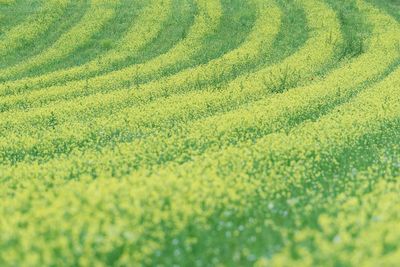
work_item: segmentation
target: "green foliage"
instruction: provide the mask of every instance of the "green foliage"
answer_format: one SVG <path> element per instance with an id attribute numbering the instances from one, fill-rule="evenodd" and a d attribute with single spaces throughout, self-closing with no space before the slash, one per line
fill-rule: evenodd
<path id="1" fill-rule="evenodd" d="M 138 0 L 94 0 L 0 1 L 0 261 L 1 266 L 397 266 L 400 259 L 400 189 L 398 181 L 400 174 L 400 53 L 399 6 L 393 1 L 357 0 Z"/>

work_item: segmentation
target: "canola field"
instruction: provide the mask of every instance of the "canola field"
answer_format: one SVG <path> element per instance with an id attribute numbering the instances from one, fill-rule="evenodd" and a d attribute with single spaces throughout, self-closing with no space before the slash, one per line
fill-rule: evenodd
<path id="1" fill-rule="evenodd" d="M 348 266 L 400 266 L 400 0 L 0 0 L 0 266 Z"/>

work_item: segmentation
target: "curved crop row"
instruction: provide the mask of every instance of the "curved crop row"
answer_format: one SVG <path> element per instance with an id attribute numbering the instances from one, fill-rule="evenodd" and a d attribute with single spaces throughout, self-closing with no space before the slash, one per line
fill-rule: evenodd
<path id="1" fill-rule="evenodd" d="M 399 95 L 393 89 L 393 85 L 398 84 L 400 75 L 398 69 L 382 82 L 359 95 L 356 99 L 316 122 L 307 123 L 289 134 L 279 133 L 268 136 L 255 144 L 232 148 L 199 158 L 195 161 L 181 166 L 171 166 L 145 179 L 140 175 L 134 175 L 132 179 L 124 180 L 98 177 L 98 179 L 87 183 L 71 181 L 63 186 L 59 185 L 50 192 L 46 192 L 46 185 L 41 182 L 35 183 L 30 182 L 29 187 L 34 188 L 35 194 L 26 189 L 22 189 L 3 207 L 24 207 L 28 200 L 31 205 L 37 208 L 33 211 L 24 213 L 24 219 L 31 221 L 35 215 L 47 231 L 54 222 L 55 218 L 59 218 L 56 231 L 68 230 L 70 223 L 65 224 L 64 214 L 68 214 L 77 230 L 68 241 L 74 243 L 86 224 L 99 219 L 93 214 L 85 218 L 82 210 L 91 210 L 95 207 L 103 207 L 103 212 L 97 215 L 106 214 L 109 221 L 119 217 L 120 226 L 112 232 L 102 231 L 102 237 L 109 240 L 111 234 L 121 236 L 112 246 L 97 248 L 105 253 L 119 247 L 118 242 L 122 242 L 127 246 L 125 252 L 138 261 L 160 246 L 157 242 L 151 242 L 152 237 L 160 240 L 166 233 L 161 229 L 160 221 L 164 222 L 163 227 L 173 227 L 174 231 L 184 227 L 189 217 L 197 214 L 198 223 L 218 206 L 234 207 L 239 210 L 246 207 L 246 197 L 263 188 L 270 194 L 291 184 L 295 184 L 313 170 L 312 166 L 335 155 L 340 148 L 354 143 L 365 134 L 379 131 L 381 125 L 400 117 Z M 40 209 L 48 200 L 56 209 Z M 27 228 L 21 235 L 32 236 L 34 228 Z M 130 240 L 123 229 L 135 229 Z M 90 246 L 92 238 L 87 231 L 86 243 Z M 74 254 L 64 254 L 66 258 L 70 257 L 74 258 Z M 7 225 L 17 225 L 17 222 L 7 222 Z M 54 249 L 59 248 L 58 243 L 53 243 Z M 3 216 L 11 221 L 14 216 Z M 41 239 L 49 245 L 50 239 Z M 124 262 L 124 257 L 119 257 L 120 263 Z M 262 176 L 270 179 L 255 179 Z M 67 250 L 62 250 L 66 253 L 74 253 Z M 189 174 L 192 179 L 185 179 Z M 202 210 L 203 205 L 208 210 Z M 130 218 L 129 222 L 124 218 Z"/>
<path id="2" fill-rule="evenodd" d="M 119 91 L 106 94 L 97 94 L 91 97 L 83 97 L 84 102 L 79 102 L 79 99 L 62 103 L 55 102 L 53 106 L 58 108 L 53 110 L 50 105 L 46 106 L 44 110 L 31 110 L 28 114 L 24 112 L 20 113 L 23 117 L 29 115 L 26 119 L 37 124 L 38 120 L 33 120 L 35 113 L 40 114 L 49 114 L 52 110 L 59 120 L 64 121 L 63 117 L 67 115 L 76 118 L 74 114 L 79 111 L 91 109 L 94 115 L 98 116 L 100 112 L 110 113 L 114 109 L 120 109 L 128 105 L 135 103 L 151 102 L 154 97 L 170 95 L 164 90 L 168 89 L 173 90 L 173 87 L 167 88 L 160 87 L 159 89 L 152 86 L 148 88 L 139 87 L 140 90 L 130 91 Z M 259 97 L 268 92 L 268 88 L 273 87 L 269 84 L 279 82 L 280 77 L 271 77 L 271 81 L 264 81 L 264 77 L 257 73 L 238 78 L 225 86 L 220 93 L 210 90 L 205 90 L 203 96 L 205 100 L 209 94 L 213 97 L 220 95 L 224 95 L 223 99 L 231 104 L 238 101 L 231 98 L 236 96 L 237 98 L 246 100 L 252 97 Z M 273 72 L 278 72 L 284 67 L 293 65 L 293 70 L 298 62 L 306 60 L 312 65 L 323 64 L 324 60 L 329 57 L 329 52 L 321 58 L 315 57 L 311 57 L 309 53 L 314 50 L 333 51 L 334 44 L 329 45 L 324 43 L 328 37 L 333 35 L 331 33 L 327 33 L 321 28 L 319 32 L 311 39 L 297 52 L 280 63 L 261 70 L 261 74 Z M 319 10 L 315 10 L 309 14 L 314 14 L 315 17 L 310 16 L 310 23 L 316 24 L 321 23 L 316 15 Z M 24 119 L 20 118 L 15 111 L 11 113 L 13 120 L 17 118 L 21 123 Z M 4 123 L 12 121 L 7 120 L 6 112 L 1 115 Z M 332 32 L 338 27 L 334 20 L 332 20 Z M 307 73 L 307 69 L 299 67 L 299 72 Z M 253 91 L 242 89 L 247 87 Z M 68 115 L 68 110 L 71 110 L 71 115 Z M 89 113 L 84 113 L 86 117 L 90 115 Z M 187 102 L 179 102 L 184 105 Z M 101 111 L 95 107 L 101 107 Z M 59 111 L 62 116 L 57 115 Z M 327 8 L 326 12 L 331 12 Z"/>
<path id="3" fill-rule="evenodd" d="M 33 68 L 46 64 L 50 62 L 59 60 L 65 56 L 73 52 L 77 48 L 89 40 L 93 34 L 100 30 L 106 22 L 107 23 L 115 14 L 115 9 L 119 1 L 111 0 L 93 0 L 90 7 L 87 11 L 85 15 L 78 24 L 77 24 L 67 32 L 62 35 L 53 45 L 38 55 L 10 68 L 2 69 L 0 75 L 0 79 L 3 80 L 7 79 L 19 73 L 28 71 Z"/>
<path id="4" fill-rule="evenodd" d="M 3 95 L 15 93 L 23 89 L 28 85 L 30 89 L 39 88 L 52 85 L 56 83 L 70 80 L 79 79 L 83 76 L 85 77 L 89 74 L 94 74 L 128 56 L 133 56 L 141 50 L 145 45 L 153 40 L 160 31 L 165 20 L 170 16 L 172 1 L 166 1 L 162 2 L 159 1 L 155 2 L 151 2 L 141 13 L 137 20 L 123 39 L 119 41 L 117 47 L 95 59 L 82 65 L 62 70 L 57 71 L 37 77 L 31 77 L 5 83 L 0 86 Z"/>
<path id="5" fill-rule="evenodd" d="M 67 0 L 51 0 L 46 2 L 41 8 L 39 12 L 27 18 L 27 20 L 16 26 L 8 30 L 0 40 L 0 56 L 3 56 L 24 45 L 28 42 L 32 42 L 56 20 L 60 15 L 61 17 L 65 10 L 67 8 L 71 1 Z"/>
<path id="6" fill-rule="evenodd" d="M 26 19 L 28 15 L 36 12 L 40 9 L 44 2 L 40 0 L 35 0 L 31 1 L 27 4 L 28 3 L 23 3 L 19 1 L 8 1 L 4 0 L 0 5 L 0 23 L 1 27 L 0 36 L 2 35 L 10 29 L 19 24 Z"/>
<path id="7" fill-rule="evenodd" d="M 263 9 L 261 15 L 263 15 L 257 23 L 248 39 L 244 44 L 230 52 L 222 56 L 223 58 L 222 60 L 218 59 L 213 60 L 205 65 L 202 65 L 193 69 L 189 69 L 188 71 L 184 71 L 184 76 L 178 73 L 177 75 L 171 76 L 174 78 L 167 78 L 171 83 L 175 82 L 176 86 L 179 81 L 185 81 L 184 77 L 189 75 L 185 74 L 187 73 L 193 76 L 197 76 L 201 74 L 204 69 L 213 65 L 217 65 L 222 68 L 215 73 L 220 74 L 228 72 L 235 66 L 242 64 L 239 59 L 246 56 L 250 57 L 250 50 L 255 49 L 256 56 L 263 52 L 258 49 L 260 45 L 260 39 L 259 35 L 264 36 L 263 43 L 267 43 L 269 47 L 271 46 L 277 31 L 277 25 L 279 25 L 276 20 L 279 19 L 279 14 L 273 8 L 271 12 L 266 9 Z M 265 21 L 264 18 L 265 11 L 274 16 L 267 21 Z M 213 73 L 206 73 L 211 77 L 207 79 L 210 79 L 216 75 Z M 261 34 L 262 30 L 266 33 Z M 263 24 L 267 22 L 269 24 Z"/>
<path id="8" fill-rule="evenodd" d="M 283 94 L 270 97 L 239 109 L 203 120 L 192 122 L 194 115 L 193 110 L 187 111 L 192 103 L 183 101 L 176 101 L 164 103 L 156 103 L 149 109 L 138 109 L 121 113 L 120 117 L 114 116 L 109 120 L 99 119 L 86 124 L 67 124 L 63 127 L 57 127 L 57 132 L 48 132 L 43 134 L 39 128 L 36 136 L 27 137 L 22 139 L 17 135 L 14 139 L 11 134 L 7 134 L 7 139 L 2 142 L 3 148 L 8 147 L 8 156 L 3 154 L 4 160 L 16 160 L 18 154 L 22 157 L 36 158 L 47 157 L 52 153 L 61 154 L 77 148 L 81 150 L 94 146 L 99 147 L 111 142 L 122 142 L 122 147 L 127 142 L 133 142 L 132 151 L 128 152 L 131 162 L 136 157 L 142 157 L 146 155 L 161 155 L 169 160 L 189 158 L 205 150 L 237 143 L 249 139 L 253 140 L 259 137 L 274 131 L 287 128 L 306 118 L 312 118 L 326 110 L 327 106 L 339 103 L 358 91 L 358 87 L 364 83 L 375 78 L 386 70 L 391 63 L 398 62 L 396 46 L 398 33 L 397 24 L 381 14 L 377 13 L 372 9 L 365 9 L 375 25 L 373 39 L 367 52 L 352 62 L 331 73 L 323 80 L 306 87 L 293 90 Z M 173 103 L 185 103 L 186 108 L 180 111 L 174 107 Z M 154 114 L 160 105 L 166 107 L 163 113 Z M 167 130 L 153 134 L 164 127 L 172 127 L 171 131 Z M 382 39 L 388 40 L 386 45 L 375 42 Z M 161 139 L 169 139 L 168 144 L 157 142 Z M 375 63 L 376 68 L 368 68 Z M 211 107 L 205 111 L 210 114 Z M 45 140 L 37 143 L 33 140 Z M 146 164 L 152 164 L 147 158 Z M 384 52 L 388 57 L 381 57 Z M 156 156 L 153 161 L 159 161 Z M 355 75 L 359 80 L 354 80 Z M 25 130 L 21 129 L 20 134 Z M 181 150 L 184 154 L 180 155 Z"/>
<path id="9" fill-rule="evenodd" d="M 17 101 L 22 97 L 28 99 L 27 97 L 32 94 L 32 101 L 35 97 L 47 95 L 48 97 L 59 94 L 67 93 L 71 94 L 75 91 L 86 92 L 90 91 L 94 89 L 97 91 L 103 88 L 108 88 L 108 90 L 124 84 L 135 79 L 134 75 L 141 75 L 147 73 L 147 75 L 159 71 L 166 66 L 170 66 L 182 61 L 186 61 L 190 60 L 190 53 L 194 54 L 199 47 L 200 39 L 209 32 L 211 32 L 217 27 L 220 16 L 221 16 L 219 3 L 218 1 L 206 3 L 200 1 L 201 5 L 199 7 L 200 12 L 195 22 L 187 36 L 173 48 L 169 51 L 147 62 L 122 69 L 99 77 L 95 77 L 88 80 L 72 82 L 62 86 L 49 87 L 39 91 L 30 93 L 25 93 L 24 96 L 15 96 L 5 97 L 3 100 L 9 99 L 13 101 Z M 213 20 L 207 19 L 207 16 L 215 19 Z"/>
<path id="10" fill-rule="evenodd" d="M 46 151 L 43 156 L 49 157 L 53 153 L 57 153 L 57 154 L 70 151 L 75 147 L 79 147 L 82 149 L 88 146 L 90 147 L 92 144 L 94 136 L 96 139 L 96 132 L 102 132 L 101 139 L 113 141 L 114 142 L 119 139 L 132 139 L 128 135 L 139 136 L 147 135 L 143 131 L 149 128 L 149 123 L 154 125 L 154 117 L 160 121 L 165 120 L 165 115 L 176 117 L 177 112 L 171 112 L 171 108 L 167 108 L 165 113 L 163 113 L 158 116 L 151 115 L 153 118 L 149 118 L 147 123 L 145 118 L 149 117 L 145 114 L 154 114 L 151 112 L 127 112 L 124 109 L 120 114 L 123 116 L 119 120 L 115 115 L 112 122 L 105 122 L 102 119 L 95 121 L 86 127 L 83 125 L 76 125 L 72 126 L 66 122 L 64 127 L 57 127 L 58 131 L 57 133 L 49 132 L 45 135 L 39 132 L 40 138 L 34 136 L 14 139 L 11 134 L 7 136 L 7 143 L 11 145 L 15 149 L 4 149 L 8 151 L 3 154 L 3 159 L 6 160 L 17 161 L 32 155 L 36 158 L 40 158 L 38 151 Z M 194 116 L 192 112 L 188 112 L 184 109 L 184 113 L 177 113 L 189 119 Z M 134 154 L 139 154 L 139 151 L 154 151 L 144 146 L 143 150 L 138 150 L 138 146 L 132 146 L 137 150 Z M 20 145 L 31 147 L 30 149 L 17 149 Z M 61 136 L 65 136 L 68 143 L 63 144 Z M 39 146 L 35 140 L 46 140 L 47 145 L 41 141 Z M 174 150 L 179 150 L 181 146 L 177 145 L 180 141 L 174 146 Z M 184 103 L 186 108 L 188 105 L 184 101 L 180 101 L 179 108 Z M 38 121 L 30 120 L 37 128 L 38 125 Z M 163 139 L 163 136 L 156 136 L 153 140 Z M 165 136 L 170 136 L 169 130 L 164 132 Z M 119 134 L 114 133 L 120 131 L 119 129 L 123 129 L 123 133 Z M 202 103 L 201 107 L 206 107 L 208 103 Z M 3 142 L 4 148 L 11 146 Z M 123 115 L 127 113 L 133 115 L 134 117 Z M 58 141 L 54 143 L 54 138 L 55 134 Z M 53 113 L 52 115 L 59 120 L 58 116 Z M 208 129 L 213 129 L 213 125 L 212 123 Z M 40 147 L 46 147 L 45 150 L 38 148 Z M 42 120 L 47 124 L 47 119 Z M 85 128 L 89 130 L 86 134 Z M 94 140 L 96 142 L 102 142 L 99 140 Z M 126 126 L 131 125 L 131 129 Z M 187 142 L 183 138 L 182 142 Z M 64 149 L 60 149 L 60 144 Z M 25 124 L 23 127 L 27 129 Z M 107 129 L 111 129 L 109 133 Z M 60 120 L 56 123 L 61 123 Z M 173 130 L 178 132 L 178 129 Z M 178 135 L 177 139 L 181 138 Z M 165 149 L 164 144 L 162 149 Z M 116 137 L 109 137 L 110 135 Z M 189 101 L 189 107 L 191 104 Z M 13 140 L 19 140 L 16 142 Z M 97 124 L 100 126 L 95 126 Z M 53 143 L 54 145 L 49 145 Z"/>
<path id="11" fill-rule="evenodd" d="M 129 3 L 124 0 L 95 0 L 78 2 L 88 8 L 60 29 L 53 39 L 43 40 L 35 53 L 21 56 L 21 62 L 0 70 L 0 77 L 11 80 L 0 85 L 0 266 L 297 266 L 395 266 L 399 260 L 398 214 L 400 165 L 400 26 L 396 13 L 397 5 L 373 0 L 252 0 L 245 2 L 234 0 L 166 0 Z M 60 18 L 72 10 L 62 13 L 72 2 L 57 5 L 58 1 L 44 1 L 42 5 L 61 10 L 49 12 Z M 29 42 L 41 38 L 53 23 L 46 19 Z M 114 24 L 128 14 L 132 14 L 131 20 L 124 21 L 119 34 L 110 34 Z M 11 29 L 31 29 L 26 23 L 37 19 L 42 9 Z M 112 36 L 117 43 L 107 48 L 94 48 L 96 42 L 102 43 Z M 117 18 L 119 11 L 127 2 L 130 10 Z M 8 52 L 18 54 L 19 47 L 11 47 Z"/>

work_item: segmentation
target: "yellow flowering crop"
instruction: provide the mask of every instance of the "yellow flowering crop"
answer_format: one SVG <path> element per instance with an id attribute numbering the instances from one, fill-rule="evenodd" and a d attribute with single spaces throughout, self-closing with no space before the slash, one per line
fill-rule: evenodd
<path id="1" fill-rule="evenodd" d="M 382 266 L 398 266 L 400 259 L 400 38 L 399 5 L 392 1 L 364 0 L 172 0 L 0 1 L 0 266 Z"/>

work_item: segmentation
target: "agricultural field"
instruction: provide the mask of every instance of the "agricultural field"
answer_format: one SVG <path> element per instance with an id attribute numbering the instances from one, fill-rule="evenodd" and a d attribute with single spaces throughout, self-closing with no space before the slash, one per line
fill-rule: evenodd
<path id="1" fill-rule="evenodd" d="M 400 0 L 0 0 L 0 266 L 256 266 L 400 266 Z"/>

